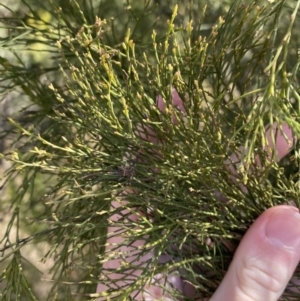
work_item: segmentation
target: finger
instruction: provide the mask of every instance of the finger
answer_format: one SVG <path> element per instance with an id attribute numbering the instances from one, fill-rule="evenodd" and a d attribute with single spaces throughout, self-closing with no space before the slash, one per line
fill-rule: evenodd
<path id="1" fill-rule="evenodd" d="M 114 214 L 110 219 L 110 224 L 119 223 L 123 226 L 110 226 L 108 229 L 108 234 L 106 252 L 109 258 L 103 262 L 100 280 L 97 289 L 97 293 L 104 296 L 97 299 L 101 301 L 107 300 L 107 291 L 111 298 L 119 295 L 121 289 L 127 289 L 138 282 L 143 272 L 151 262 L 151 259 L 155 258 L 154 252 L 150 250 L 148 251 L 143 248 L 147 239 L 139 239 L 128 245 L 128 235 L 125 229 L 129 227 L 133 230 L 138 229 L 138 227 L 132 228 L 132 224 L 136 224 L 141 216 L 137 213 L 132 213 L 127 209 L 123 209 L 118 213 Z M 172 300 L 169 293 L 175 290 L 182 291 L 182 283 L 181 279 L 178 275 L 170 273 L 169 275 L 158 273 L 142 288 L 133 290 L 130 294 L 133 300 L 141 301 L 145 300 L 149 301 L 154 300 Z M 115 209 L 126 207 L 126 201 L 122 200 L 121 202 L 113 201 L 111 206 Z M 159 258 L 160 263 L 165 264 L 171 261 L 171 256 L 164 255 Z M 123 220 L 126 216 L 127 223 Z"/>
<path id="2" fill-rule="evenodd" d="M 266 159 L 269 160 L 274 156 L 275 161 L 279 161 L 290 152 L 291 148 L 297 139 L 293 137 L 292 129 L 286 124 L 282 124 L 280 127 L 276 122 L 271 125 L 266 126 L 266 137 L 267 143 L 263 150 L 266 151 L 267 155 Z M 238 173 L 239 167 L 243 166 L 242 158 L 242 154 L 246 152 L 245 148 L 242 146 L 225 161 L 225 165 L 227 169 L 230 173 L 230 178 L 233 183 L 237 183 Z M 257 167 L 262 167 L 261 160 L 257 154 L 255 157 L 255 163 L 250 167 L 249 172 L 250 174 Z M 215 194 L 217 198 L 224 202 L 227 200 L 220 192 L 216 191 Z M 246 186 L 241 183 L 239 185 L 240 188 L 245 194 L 248 193 Z"/>
<path id="3" fill-rule="evenodd" d="M 294 138 L 291 128 L 286 124 L 282 124 L 280 127 L 276 122 L 271 126 L 266 126 L 266 136 L 267 144 L 264 148 L 264 152 L 265 150 L 271 159 L 274 152 L 275 156 L 275 160 L 278 161 L 282 159 L 286 155 L 290 152 L 291 148 L 296 141 L 296 138 Z M 242 154 L 246 152 L 246 151 L 242 145 L 235 154 L 234 152 L 225 162 L 232 175 L 233 182 L 236 182 L 236 178 L 237 170 L 240 164 L 244 164 L 241 161 Z M 255 160 L 257 166 L 261 166 L 260 158 L 256 155 Z"/>
<path id="4" fill-rule="evenodd" d="M 185 113 L 186 111 L 183 102 L 175 88 L 172 88 L 172 106 L 179 110 L 179 112 Z M 166 105 L 165 101 L 161 95 L 159 95 L 156 100 L 157 104 L 157 106 L 164 114 L 166 111 Z M 179 124 L 178 123 L 178 117 L 177 119 L 174 113 L 172 115 L 172 120 L 175 125 Z"/>
<path id="5" fill-rule="evenodd" d="M 265 211 L 254 223 L 245 235 L 236 252 L 234 258 L 226 275 L 221 284 L 215 293 L 209 301 L 221 301 L 225 300 L 238 301 L 276 301 L 282 294 L 299 262 L 300 256 L 300 215 L 297 208 L 289 206 L 276 206 Z"/>
<path id="6" fill-rule="evenodd" d="M 159 142 L 156 135 L 155 136 L 155 132 L 150 126 L 143 124 L 138 124 L 135 133 L 141 138 L 148 141 L 153 143 L 156 144 Z M 179 96 L 178 91 L 177 93 L 176 89 L 172 88 L 172 120 L 173 124 L 177 125 L 179 122 L 179 120 L 173 110 L 174 108 L 183 113 L 185 112 L 185 110 L 183 102 Z M 165 101 L 161 95 L 158 95 L 156 99 L 156 104 L 158 108 L 162 113 L 166 113 L 166 106 Z"/>
<path id="7" fill-rule="evenodd" d="M 97 288 L 97 293 L 104 296 L 98 298 L 99 301 L 106 300 L 108 291 L 118 293 L 122 289 L 128 288 L 136 283 L 155 255 L 153 250 L 148 250 L 142 249 L 146 241 L 146 236 L 144 239 L 135 241 L 128 246 L 126 242 L 130 241 L 126 235 L 125 224 L 121 226 L 108 226 L 108 232 L 107 245 L 105 254 L 109 254 L 109 258 L 103 263 L 102 268 L 101 278 Z M 149 301 L 153 300 L 171 300 L 171 292 L 177 290 L 180 294 L 183 290 L 183 285 L 181 277 L 177 274 L 172 272 L 167 275 L 161 273 L 154 275 L 152 279 L 145 286 L 133 291 L 130 295 L 134 300 L 140 301 L 145 300 Z M 141 217 L 139 213 L 129 214 L 128 209 L 124 209 L 118 214 L 113 214 L 110 218 L 110 223 L 117 223 L 120 219 L 124 224 L 123 217 L 126 216 L 129 223 L 127 226 L 136 231 L 138 227 L 132 228 L 131 222 L 136 224 Z M 154 132 L 151 128 L 139 125 L 136 134 L 142 138 L 153 143 L 158 143 L 157 139 Z M 112 212 L 117 208 L 126 207 L 126 196 L 124 196 L 120 202 L 113 201 L 111 205 Z M 183 105 L 176 90 L 173 91 L 174 99 L 174 105 L 178 106 L 180 110 Z M 172 261 L 172 257 L 163 254 L 159 259 L 159 263 L 166 263 Z M 158 107 L 161 111 L 165 111 L 162 98 L 158 98 Z M 130 265 L 131 268 L 127 270 L 121 267 Z M 177 118 L 173 115 L 174 123 Z M 133 193 L 131 190 L 125 193 Z M 142 251 L 145 255 L 141 255 Z"/>
<path id="8" fill-rule="evenodd" d="M 274 125 L 268 127 L 266 132 L 266 136 L 268 141 L 269 149 L 271 150 L 275 150 L 276 156 L 277 161 L 281 160 L 290 150 L 293 145 L 295 141 L 294 142 L 293 134 L 291 129 L 287 124 L 283 124 L 281 127 L 282 131 L 280 131 L 277 123 L 272 124 Z"/>

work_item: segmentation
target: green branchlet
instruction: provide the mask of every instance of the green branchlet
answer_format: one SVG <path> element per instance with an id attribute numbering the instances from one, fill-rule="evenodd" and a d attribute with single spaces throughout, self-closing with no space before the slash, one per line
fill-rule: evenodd
<path id="1" fill-rule="evenodd" d="M 4 27 L 11 29 L 13 33 L 2 41 L 2 46 L 15 53 L 15 59 L 0 58 L 1 93 L 8 96 L 14 90 L 31 105 L 7 119 L 11 126 L 9 136 L 14 141 L 2 157 L 12 164 L 6 175 L 12 184 L 16 178 L 22 179 L 18 193 L 9 200 L 13 213 L 1 243 L 1 259 L 7 266 L 1 275 L 4 286 L 0 293 L 3 300 L 38 300 L 23 272 L 22 249 L 25 244 L 47 242 L 48 249 L 42 260 L 46 262 L 54 259 L 50 277 L 53 284 L 47 300 L 90 300 L 99 296 L 95 292 L 98 281 L 106 281 L 101 265 L 116 254 L 106 252 L 107 229 L 111 216 L 127 208 L 129 213 L 116 224 L 126 229 L 125 246 L 138 239 L 146 239 L 140 254 L 154 250 L 153 262 L 144 268 L 140 279 L 132 286 L 106 292 L 107 300 L 128 300 L 131 292 L 144 286 L 157 273 L 184 270 L 184 277 L 195 286 L 203 298 L 209 297 L 221 281 L 232 257 L 234 249 L 253 220 L 268 207 L 291 200 L 299 207 L 298 150 L 294 151 L 294 161 L 286 159 L 287 168 L 276 162 L 275 151 L 270 159 L 264 150 L 266 144 L 265 125 L 288 123 L 296 137 L 300 136 L 298 105 L 299 60 L 292 37 L 296 35 L 295 26 L 300 23 L 297 14 L 300 1 L 253 1 L 247 5 L 235 0 L 227 13 L 216 21 L 209 34 L 199 34 L 200 24 L 196 19 L 176 26 L 176 16 L 180 7 L 175 6 L 164 32 L 157 34 L 153 24 L 153 31 L 142 39 L 137 29 L 144 24 L 142 20 L 154 12 L 149 0 L 140 15 L 127 3 L 127 12 L 134 14 L 137 27 L 128 25 L 121 40 L 116 43 L 112 23 L 95 15 L 91 24 L 87 6 L 73 0 L 60 7 L 57 1 L 50 1 L 51 21 L 46 21 L 31 8 L 30 21 L 17 19 L 18 25 L 14 30 L 6 18 Z M 49 65 L 27 66 L 21 56 L 24 46 L 38 43 L 47 44 L 47 59 L 51 61 Z M 231 154 L 236 154 L 240 159 L 234 183 L 230 169 L 225 163 Z M 185 112 L 180 112 L 172 103 L 175 88 L 184 103 Z M 20 228 L 20 222 L 39 225 L 26 238 Z M 164 253 L 172 254 L 176 260 L 164 265 L 158 264 L 158 257 Z M 161 112 L 157 106 L 158 94 L 163 98 L 165 112 Z M 132 212 L 140 217 L 138 225 L 128 218 Z M 252 168 L 258 155 L 262 164 L 262 168 Z M 132 268 L 125 260 L 120 273 Z M 120 202 L 121 207 L 113 209 L 110 205 L 112 201 Z M 282 24 L 279 19 L 291 16 L 288 24 Z M 122 200 L 129 189 L 135 192 L 126 195 L 126 205 Z M 294 295 L 288 290 L 284 296 L 288 299 Z M 14 228 L 19 229 L 13 238 L 10 233 Z M 220 201 L 218 194 L 227 201 Z"/>

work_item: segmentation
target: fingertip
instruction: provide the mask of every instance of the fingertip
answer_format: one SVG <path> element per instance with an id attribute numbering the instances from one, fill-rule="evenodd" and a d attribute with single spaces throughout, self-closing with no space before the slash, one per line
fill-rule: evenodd
<path id="1" fill-rule="evenodd" d="M 159 95 L 158 97 L 157 95 L 156 101 L 157 107 L 158 107 L 160 111 L 165 112 L 165 105 L 163 99 L 161 95 Z"/>
<path id="2" fill-rule="evenodd" d="M 172 101 L 173 105 L 177 107 L 179 111 L 184 112 L 186 112 L 183 102 L 178 93 L 176 89 L 174 88 L 172 88 Z M 163 112 L 165 112 L 165 104 L 162 96 L 160 94 L 158 97 L 157 95 L 156 101 L 157 107 Z"/>
<path id="3" fill-rule="evenodd" d="M 186 112 L 183 102 L 178 93 L 176 89 L 173 88 L 172 91 L 173 104 L 180 110 L 178 111 L 185 112 Z"/>
<path id="4" fill-rule="evenodd" d="M 268 144 L 271 149 L 275 149 L 277 152 L 277 159 L 280 160 L 289 152 L 295 141 L 294 140 L 292 129 L 285 123 L 280 126 L 281 130 L 279 128 L 278 124 L 275 122 L 273 125 L 268 128 L 266 132 L 266 136 L 268 141 Z M 273 137 L 277 140 L 275 140 L 275 145 L 274 145 L 272 137 Z"/>

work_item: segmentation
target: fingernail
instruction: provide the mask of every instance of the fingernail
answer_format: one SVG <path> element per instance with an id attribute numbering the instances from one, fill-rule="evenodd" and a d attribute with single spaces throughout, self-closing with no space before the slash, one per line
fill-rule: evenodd
<path id="1" fill-rule="evenodd" d="M 277 209 L 270 217 L 267 223 L 266 228 L 266 235 L 272 242 L 280 247 L 293 250 L 300 249 L 300 215 L 298 209 L 291 207 L 283 207 Z"/>

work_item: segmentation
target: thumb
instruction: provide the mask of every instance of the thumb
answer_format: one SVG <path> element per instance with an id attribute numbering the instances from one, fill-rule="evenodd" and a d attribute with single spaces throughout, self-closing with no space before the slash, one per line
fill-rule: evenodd
<path id="1" fill-rule="evenodd" d="M 276 206 L 265 211 L 254 223 L 245 235 L 236 252 L 230 267 L 225 277 L 210 301 L 219 301 L 223 300 L 240 301 L 276 301 L 282 294 L 299 262 L 300 256 L 300 217 L 299 210 L 291 206 Z"/>

